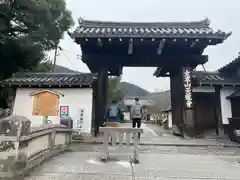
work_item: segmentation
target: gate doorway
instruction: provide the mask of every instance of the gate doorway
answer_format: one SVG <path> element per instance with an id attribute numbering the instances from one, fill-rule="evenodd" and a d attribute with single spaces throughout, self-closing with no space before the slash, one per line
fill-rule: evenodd
<path id="1" fill-rule="evenodd" d="M 194 111 L 192 104 L 192 88 L 191 84 L 192 80 L 192 70 L 200 64 L 205 64 L 208 60 L 208 55 L 202 55 L 205 48 L 209 45 L 215 45 L 221 43 L 230 35 L 220 31 L 215 31 L 210 28 L 208 19 L 193 22 L 115 22 L 93 21 L 87 21 L 79 18 L 79 26 L 74 32 L 70 34 L 74 41 L 81 46 L 82 52 L 82 61 L 86 63 L 92 73 L 98 73 L 98 79 L 93 86 L 94 110 L 92 125 L 96 135 L 99 127 L 104 121 L 105 108 L 107 104 L 108 92 L 107 93 L 108 76 L 120 76 L 124 67 L 155 67 L 157 68 L 154 74 L 157 77 L 170 77 L 172 114 L 173 124 L 177 131 L 183 136 L 183 131 L 187 131 L 190 135 L 194 135 L 195 131 Z"/>

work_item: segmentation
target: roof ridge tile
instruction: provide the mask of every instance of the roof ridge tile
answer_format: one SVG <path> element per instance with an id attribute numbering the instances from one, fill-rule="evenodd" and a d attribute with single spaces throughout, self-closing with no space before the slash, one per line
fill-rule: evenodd
<path id="1" fill-rule="evenodd" d="M 108 21 L 90 20 L 83 20 L 79 21 L 79 26 L 82 27 L 91 27 L 96 28 L 94 27 L 111 28 L 118 27 L 125 28 L 123 27 L 136 28 L 150 28 L 148 27 L 155 28 L 189 28 L 187 27 L 194 28 L 209 28 L 210 23 L 209 19 L 206 18 L 206 19 L 199 21 L 191 21 L 173 22 L 140 22 L 122 21 L 115 22 L 113 21 Z"/>

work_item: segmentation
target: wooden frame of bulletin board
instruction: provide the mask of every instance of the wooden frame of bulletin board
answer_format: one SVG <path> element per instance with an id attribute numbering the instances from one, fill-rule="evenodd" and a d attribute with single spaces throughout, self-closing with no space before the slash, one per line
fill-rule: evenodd
<path id="1" fill-rule="evenodd" d="M 59 94 L 46 90 L 48 91 L 42 91 L 38 93 L 31 94 L 33 97 L 33 108 L 32 115 L 37 116 L 58 116 L 59 110 L 58 110 L 60 98 Z"/>

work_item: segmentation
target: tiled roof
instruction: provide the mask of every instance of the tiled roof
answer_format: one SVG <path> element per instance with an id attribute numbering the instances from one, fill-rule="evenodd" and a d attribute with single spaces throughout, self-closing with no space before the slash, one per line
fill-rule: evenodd
<path id="1" fill-rule="evenodd" d="M 56 87 L 73 86 L 90 86 L 93 82 L 96 77 L 96 75 L 95 74 L 87 73 L 17 73 L 11 78 L 7 79 L 0 82 L 0 85 L 22 86 L 51 86 Z"/>
<path id="2" fill-rule="evenodd" d="M 223 72 L 227 70 L 229 70 L 233 68 L 237 68 L 240 67 L 240 54 L 239 56 L 229 63 L 222 67 L 217 71 L 222 72 Z"/>
<path id="3" fill-rule="evenodd" d="M 84 38 L 93 37 L 99 38 L 102 37 L 132 37 L 130 38 L 139 37 L 146 37 L 157 38 L 168 37 L 175 38 L 173 37 L 180 38 L 209 38 L 225 40 L 231 33 L 226 33 L 219 30 L 215 31 L 209 27 L 210 21 L 207 19 L 201 21 L 191 22 L 161 22 L 163 23 L 155 22 L 142 23 L 132 22 L 115 22 L 93 21 L 86 21 L 80 18 L 79 21 L 79 26 L 76 30 L 72 35 L 73 38 L 80 37 Z"/>
<path id="4" fill-rule="evenodd" d="M 237 91 L 226 97 L 228 98 L 228 99 L 240 97 L 240 90 L 237 90 Z"/>
<path id="5" fill-rule="evenodd" d="M 192 77 L 197 80 L 198 84 L 203 85 L 227 85 L 225 86 L 231 85 L 229 86 L 236 85 L 240 85 L 240 79 L 238 78 L 232 78 L 223 76 L 221 73 L 217 72 L 208 72 L 198 71 L 194 71 Z"/>

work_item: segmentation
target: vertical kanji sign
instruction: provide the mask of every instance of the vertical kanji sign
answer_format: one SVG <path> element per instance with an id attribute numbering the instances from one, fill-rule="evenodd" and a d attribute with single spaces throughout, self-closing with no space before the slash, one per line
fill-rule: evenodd
<path id="1" fill-rule="evenodd" d="M 184 95 L 185 103 L 185 107 L 187 108 L 191 108 L 193 107 L 192 96 L 192 88 L 191 77 L 192 79 L 191 73 L 192 75 L 191 71 L 192 72 L 191 68 L 183 68 L 183 81 L 184 87 L 185 97 Z"/>
<path id="2" fill-rule="evenodd" d="M 68 117 L 69 115 L 69 106 L 60 106 L 60 118 L 64 117 Z"/>
<path id="3" fill-rule="evenodd" d="M 79 131 L 83 131 L 84 115 L 84 110 L 85 112 L 84 108 L 80 108 L 80 118 L 81 119 L 77 120 L 77 128 Z"/>

